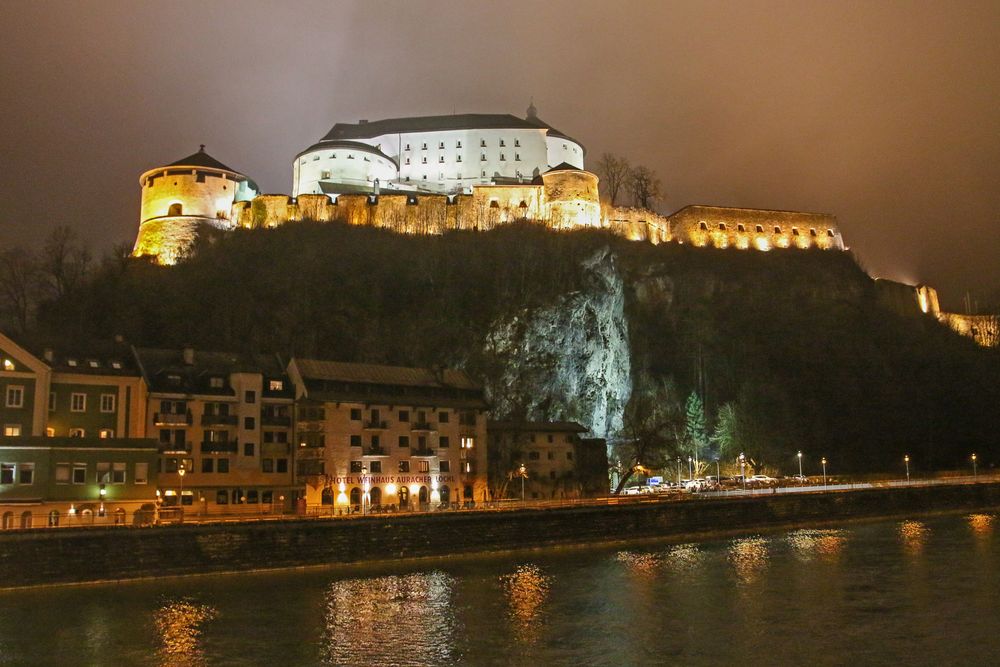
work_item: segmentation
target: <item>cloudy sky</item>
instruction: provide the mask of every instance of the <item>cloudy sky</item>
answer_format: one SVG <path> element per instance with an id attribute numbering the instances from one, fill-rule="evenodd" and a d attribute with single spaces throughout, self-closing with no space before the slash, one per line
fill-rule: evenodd
<path id="1" fill-rule="evenodd" d="M 114 242 L 135 240 L 141 171 L 193 153 L 202 142 L 213 156 L 253 177 L 266 192 L 291 192 L 291 159 L 338 121 L 459 112 L 523 113 L 533 96 L 541 118 L 586 144 L 591 162 L 608 150 L 657 170 L 664 187 L 663 213 L 694 203 L 831 212 L 838 216 L 846 241 L 872 274 L 939 286 L 946 304 L 957 308 L 966 290 L 990 292 L 1000 285 L 1000 2 L 697 1 L 537 2 L 250 2 L 61 2 L 1 0 L 0 22 L 0 247 L 37 244 L 55 224 L 77 228 L 100 251 Z"/>

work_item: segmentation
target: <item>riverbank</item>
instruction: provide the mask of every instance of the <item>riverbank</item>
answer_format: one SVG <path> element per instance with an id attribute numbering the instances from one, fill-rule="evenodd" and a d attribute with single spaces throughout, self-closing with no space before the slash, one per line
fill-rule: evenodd
<path id="1" fill-rule="evenodd" d="M 940 511 L 1000 508 L 1000 484 L 993 482 L 925 487 L 879 488 L 850 491 L 634 503 L 604 506 L 388 516 L 321 520 L 313 519 L 171 526 L 144 529 L 116 528 L 12 531 L 0 534 L 0 589 L 159 577 L 388 561 L 572 545 L 771 528 L 806 523 L 909 515 Z"/>

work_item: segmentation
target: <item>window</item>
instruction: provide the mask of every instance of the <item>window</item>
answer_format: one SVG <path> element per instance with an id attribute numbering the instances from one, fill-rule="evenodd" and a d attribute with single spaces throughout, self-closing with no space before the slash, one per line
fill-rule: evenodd
<path id="1" fill-rule="evenodd" d="M 401 435 L 398 439 L 398 447 L 409 447 L 409 436 Z"/>
<path id="2" fill-rule="evenodd" d="M 244 442 L 244 456 L 254 456 L 255 443 L 251 442 Z"/>
<path id="3" fill-rule="evenodd" d="M 350 446 L 355 447 L 362 447 L 362 439 L 360 435 L 350 435 Z"/>
<path id="4" fill-rule="evenodd" d="M 483 147 L 486 147 L 486 140 L 484 139 L 482 139 L 480 144 L 482 148 Z"/>
<path id="5" fill-rule="evenodd" d="M 425 150 L 427 149 L 427 145 L 426 143 L 422 143 L 421 148 L 421 150 Z"/>
<path id="6" fill-rule="evenodd" d="M 474 447 L 474 438 L 470 436 L 463 436 L 461 439 L 461 449 L 470 449 Z"/>
<path id="7" fill-rule="evenodd" d="M 174 458 L 167 458 L 165 462 L 164 472 L 169 473 L 176 473 L 178 469 L 178 459 Z"/>
<path id="8" fill-rule="evenodd" d="M 244 395 L 244 402 L 250 404 L 255 403 L 256 399 L 256 395 L 255 391 L 247 390 Z"/>
<path id="9" fill-rule="evenodd" d="M 28 485 L 33 484 L 34 470 L 34 463 L 22 463 L 18 465 L 18 483 Z"/>
<path id="10" fill-rule="evenodd" d="M 55 429 L 51 427 L 47 427 L 46 430 L 46 437 L 54 437 L 55 435 Z"/>
<path id="11" fill-rule="evenodd" d="M 67 359 L 67 365 L 71 367 L 75 367 L 79 364 L 78 363 L 76 359 L 69 358 L 71 359 Z"/>
<path id="12" fill-rule="evenodd" d="M 3 359 L 3 370 L 7 371 L 11 371 L 15 370 L 14 362 L 10 359 Z"/>
<path id="13" fill-rule="evenodd" d="M 229 462 L 230 462 L 228 458 L 219 458 L 217 461 L 217 473 L 229 473 Z"/>
<path id="14" fill-rule="evenodd" d="M 211 377 L 209 380 L 209 384 L 210 388 L 220 388 L 220 389 L 224 387 L 224 382 L 223 378 L 219 377 Z"/>
<path id="15" fill-rule="evenodd" d="M 817 235 L 817 232 L 815 228 L 810 228 L 810 235 L 814 237 L 818 236 Z"/>
<path id="16" fill-rule="evenodd" d="M 330 179 L 331 175 L 330 171 L 323 170 L 325 171 L 321 171 L 321 179 L 325 180 Z"/>
<path id="17" fill-rule="evenodd" d="M 13 484 L 15 477 L 15 468 L 14 464 L 2 463 L 4 464 L 0 464 L 0 484 Z"/>
<path id="18" fill-rule="evenodd" d="M 548 453 L 547 451 L 547 456 L 548 460 L 554 460 L 554 452 L 550 451 Z"/>
<path id="19" fill-rule="evenodd" d="M 531 451 L 533 452 L 529 452 L 529 457 L 528 455 L 529 460 L 539 460 L 540 458 L 540 453 L 536 451 Z"/>
<path id="20" fill-rule="evenodd" d="M 244 417 L 244 426 L 245 430 L 255 430 L 255 417 Z"/>
<path id="21" fill-rule="evenodd" d="M 741 223 L 742 224 L 738 224 L 737 227 L 738 232 L 745 232 L 745 226 Z"/>
<path id="22" fill-rule="evenodd" d="M 19 437 L 21 434 L 21 425 L 17 424 L 8 424 L 4 426 L 3 436 L 8 437 Z"/>
<path id="23" fill-rule="evenodd" d="M 350 473 L 362 473 L 362 461 L 358 460 L 352 460 L 350 463 Z"/>
<path id="24" fill-rule="evenodd" d="M 461 163 L 462 161 L 462 157 L 461 155 L 457 155 L 456 158 L 456 162 Z M 461 178 L 461 175 L 459 175 L 458 178 Z"/>
<path id="25" fill-rule="evenodd" d="M 273 491 L 261 491 L 261 500 L 262 504 L 273 504 Z"/>
<path id="26" fill-rule="evenodd" d="M 169 206 L 168 211 L 168 216 L 177 216 L 182 215 L 182 205 L 179 203 L 174 203 Z"/>
<path id="27" fill-rule="evenodd" d="M 223 489 L 217 490 L 216 503 L 218 505 L 224 505 L 228 504 L 229 500 L 227 491 Z"/>
<path id="28" fill-rule="evenodd" d="M 81 428 L 69 428 L 69 437 L 81 438 L 85 437 L 85 430 Z"/>
<path id="29" fill-rule="evenodd" d="M 781 228 L 778 226 L 774 226 L 773 230 L 775 234 L 780 234 L 781 232 Z"/>
<path id="30" fill-rule="evenodd" d="M 114 438 L 114 429 L 99 429 L 99 438 L 104 439 L 110 439 Z"/>
<path id="31" fill-rule="evenodd" d="M 440 423 L 448 423 L 449 421 L 449 413 L 445 411 L 441 411 L 440 413 L 439 411 L 438 419 Z"/>
<path id="32" fill-rule="evenodd" d="M 448 436 L 439 436 L 439 448 L 448 448 L 450 445 L 450 441 Z"/>
<path id="33" fill-rule="evenodd" d="M 408 156 L 405 160 L 405 164 L 408 165 L 410 165 L 411 164 L 410 159 Z"/>
<path id="34" fill-rule="evenodd" d="M 51 412 L 56 410 L 56 392 L 50 392 L 48 400 L 48 410 Z"/>
<path id="35" fill-rule="evenodd" d="M 520 147 L 520 143 L 519 139 L 515 139 L 514 146 L 516 147 Z"/>
<path id="36" fill-rule="evenodd" d="M 262 471 L 265 473 L 272 473 L 274 470 L 274 460 L 270 458 L 263 458 L 262 461 Z"/>
<path id="37" fill-rule="evenodd" d="M 215 459 L 211 458 L 203 458 L 201 462 L 201 473 L 214 473 L 214 467 Z"/>
<path id="38" fill-rule="evenodd" d="M 450 461 L 444 460 L 445 461 L 440 461 L 439 465 L 439 469 L 441 473 L 445 473 L 450 472 Z"/>
<path id="39" fill-rule="evenodd" d="M 86 394 L 82 393 L 71 393 L 71 412 L 84 412 L 86 409 Z"/>
<path id="40" fill-rule="evenodd" d="M 410 465 L 409 461 L 399 461 L 399 467 L 398 471 L 401 473 L 410 473 Z"/>
<path id="41" fill-rule="evenodd" d="M 370 461 L 370 473 L 382 473 L 382 461 Z"/>
<path id="42" fill-rule="evenodd" d="M 276 461 L 276 472 L 281 473 L 288 473 L 288 458 L 277 458 Z"/>
<path id="43" fill-rule="evenodd" d="M 506 154 L 502 153 L 500 155 L 500 161 L 504 161 L 506 160 L 505 155 Z"/>
<path id="44" fill-rule="evenodd" d="M 708 229 L 707 224 L 706 222 L 702 221 L 699 224 L 699 228 L 704 231 Z"/>
<path id="45" fill-rule="evenodd" d="M 121 485 L 126 483 L 126 465 L 123 461 L 122 463 L 114 463 L 112 467 L 112 484 Z"/>
<path id="46" fill-rule="evenodd" d="M 86 464 L 74 464 L 72 471 L 72 484 L 85 484 L 86 480 Z"/>
<path id="47" fill-rule="evenodd" d="M 70 481 L 70 465 L 67 463 L 56 464 L 55 471 L 55 482 L 58 484 L 68 484 Z"/>
<path id="48" fill-rule="evenodd" d="M 462 143 L 460 140 L 456 142 L 456 148 L 462 148 Z"/>
<path id="49" fill-rule="evenodd" d="M 832 229 L 827 229 L 826 233 L 828 237 L 834 237 L 834 233 Z"/>
<path id="50" fill-rule="evenodd" d="M 107 484 L 111 482 L 111 464 L 107 462 L 100 462 L 96 464 L 96 475 L 95 479 L 97 484 Z"/>
<path id="51" fill-rule="evenodd" d="M 269 391 L 283 391 L 283 380 L 269 380 Z"/>
<path id="52" fill-rule="evenodd" d="M 553 443 L 554 441 L 554 437 L 552 434 L 548 434 L 547 437 L 547 442 L 549 443 Z"/>
<path id="53" fill-rule="evenodd" d="M 439 149 L 443 149 L 445 146 L 443 141 L 440 141 L 439 144 Z"/>
<path id="54" fill-rule="evenodd" d="M 249 490 L 246 495 L 246 500 L 247 504 L 257 504 L 259 497 L 257 490 Z"/>
<path id="55" fill-rule="evenodd" d="M 350 408 L 350 419 L 353 421 L 361 421 L 362 417 L 362 410 L 359 408 Z"/>
<path id="56" fill-rule="evenodd" d="M 405 146 L 405 150 L 409 151 L 410 149 L 411 151 L 411 147 L 409 143 L 408 142 Z"/>
<path id="57" fill-rule="evenodd" d="M 398 421 L 406 423 L 409 422 L 409 410 L 400 410 L 398 413 Z"/>
<path id="58" fill-rule="evenodd" d="M 727 228 L 725 223 L 719 223 L 718 225 L 718 229 L 721 231 L 726 231 Z"/>
<path id="59" fill-rule="evenodd" d="M 792 234 L 793 236 L 797 236 L 799 235 L 799 231 L 798 228 L 794 227 L 792 229 Z"/>
<path id="60" fill-rule="evenodd" d="M 551 470 L 549 473 L 550 479 L 554 480 L 555 478 L 556 480 L 556 474 L 555 470 Z"/>
<path id="61" fill-rule="evenodd" d="M 429 461 L 425 460 L 421 460 L 417 462 L 418 464 L 418 472 L 425 473 L 429 473 Z"/>
<path id="62" fill-rule="evenodd" d="M 756 225 L 755 230 L 758 233 L 763 233 L 763 226 L 761 225 Z"/>
<path id="63" fill-rule="evenodd" d="M 24 390 L 23 386 L 11 385 L 7 387 L 6 396 L 6 407 L 11 408 L 23 408 Z"/>
<path id="64" fill-rule="evenodd" d="M 444 163 L 445 161 L 445 160 L 444 156 L 440 156 L 439 159 L 439 163 Z"/>
<path id="65" fill-rule="evenodd" d="M 520 161 L 521 159 L 519 153 L 515 153 L 515 161 Z"/>
<path id="66" fill-rule="evenodd" d="M 421 162 L 423 164 L 427 164 L 427 160 L 426 156 L 424 157 L 422 157 Z"/>
<path id="67" fill-rule="evenodd" d="M 482 153 L 481 156 L 481 161 L 483 162 L 487 161 L 487 158 L 485 153 Z M 484 175 L 485 177 L 485 173 L 484 171 Z"/>
<path id="68" fill-rule="evenodd" d="M 505 147 L 505 141 L 502 139 L 500 139 L 499 142 L 499 146 L 501 147 Z"/>

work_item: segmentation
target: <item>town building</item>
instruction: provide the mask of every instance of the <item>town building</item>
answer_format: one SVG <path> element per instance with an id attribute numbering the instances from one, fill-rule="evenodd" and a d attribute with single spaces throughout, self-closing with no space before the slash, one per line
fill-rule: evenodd
<path id="1" fill-rule="evenodd" d="M 155 498 L 157 452 L 155 443 L 145 438 L 146 391 L 128 347 L 121 343 L 67 351 L 45 348 L 37 355 L 8 337 L 0 333 L 0 423 L 3 429 L 0 439 L 0 512 L 3 528 L 98 523 L 148 523 Z"/>
<path id="2" fill-rule="evenodd" d="M 486 406 L 483 389 L 461 371 L 440 368 L 426 369 L 295 358 L 287 368 L 296 390 L 297 470 L 299 480 L 304 483 L 307 510 L 336 512 L 399 511 L 475 505 L 489 499 L 486 478 Z"/>
<path id="3" fill-rule="evenodd" d="M 588 430 L 577 422 L 490 421 L 488 425 L 490 458 L 489 479 L 492 491 L 498 499 L 521 499 L 530 500 L 572 499 L 608 494 L 608 468 L 605 441 L 601 439 L 584 439 L 580 436 Z"/>
<path id="4" fill-rule="evenodd" d="M 164 507 L 182 507 L 185 513 L 200 515 L 223 513 L 279 513 L 293 510 L 300 493 L 294 481 L 292 442 L 294 391 L 279 358 L 262 356 L 252 357 L 193 349 L 173 350 L 136 348 L 135 357 L 149 390 L 149 406 L 145 429 L 158 443 L 160 454 L 158 465 L 160 487 Z"/>

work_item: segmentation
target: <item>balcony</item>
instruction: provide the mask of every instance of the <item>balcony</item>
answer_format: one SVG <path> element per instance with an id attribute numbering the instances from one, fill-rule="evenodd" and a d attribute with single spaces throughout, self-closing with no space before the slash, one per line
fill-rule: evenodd
<path id="1" fill-rule="evenodd" d="M 232 441 L 201 441 L 201 449 L 202 453 L 237 453 L 238 449 L 238 442 L 234 440 Z"/>
<path id="2" fill-rule="evenodd" d="M 280 427 L 291 427 L 291 417 L 287 415 L 273 415 L 263 414 L 261 418 L 261 422 L 263 426 Z"/>
<path id="3" fill-rule="evenodd" d="M 176 413 L 154 412 L 154 424 L 157 426 L 191 426 L 193 422 L 191 411 L 184 413 Z"/>
<path id="4" fill-rule="evenodd" d="M 388 428 L 388 422 L 384 420 L 368 420 L 363 425 L 363 429 L 368 430 L 384 430 Z"/>
<path id="5" fill-rule="evenodd" d="M 290 447 L 289 443 L 261 443 L 261 456 L 266 457 L 277 457 L 290 455 Z"/>
<path id="6" fill-rule="evenodd" d="M 238 415 L 226 415 L 204 414 L 201 418 L 201 426 L 214 426 L 223 425 L 236 426 L 238 423 Z"/>
<path id="7" fill-rule="evenodd" d="M 295 455 L 298 460 L 304 460 L 323 459 L 325 456 L 325 450 L 320 447 L 300 447 Z"/>
<path id="8" fill-rule="evenodd" d="M 419 448 L 411 451 L 411 457 L 432 457 L 437 456 L 437 451 L 427 448 Z"/>
<path id="9" fill-rule="evenodd" d="M 388 456 L 388 453 L 386 449 L 380 446 L 376 447 L 374 446 L 370 446 L 364 449 L 364 456 Z"/>
<path id="10" fill-rule="evenodd" d="M 431 423 L 427 422 L 412 422 L 411 425 L 411 431 L 423 431 L 430 432 L 435 430 Z"/>
<path id="11" fill-rule="evenodd" d="M 180 443 L 173 442 L 171 443 L 159 443 L 158 450 L 161 454 L 190 454 L 192 451 L 192 442 Z"/>

